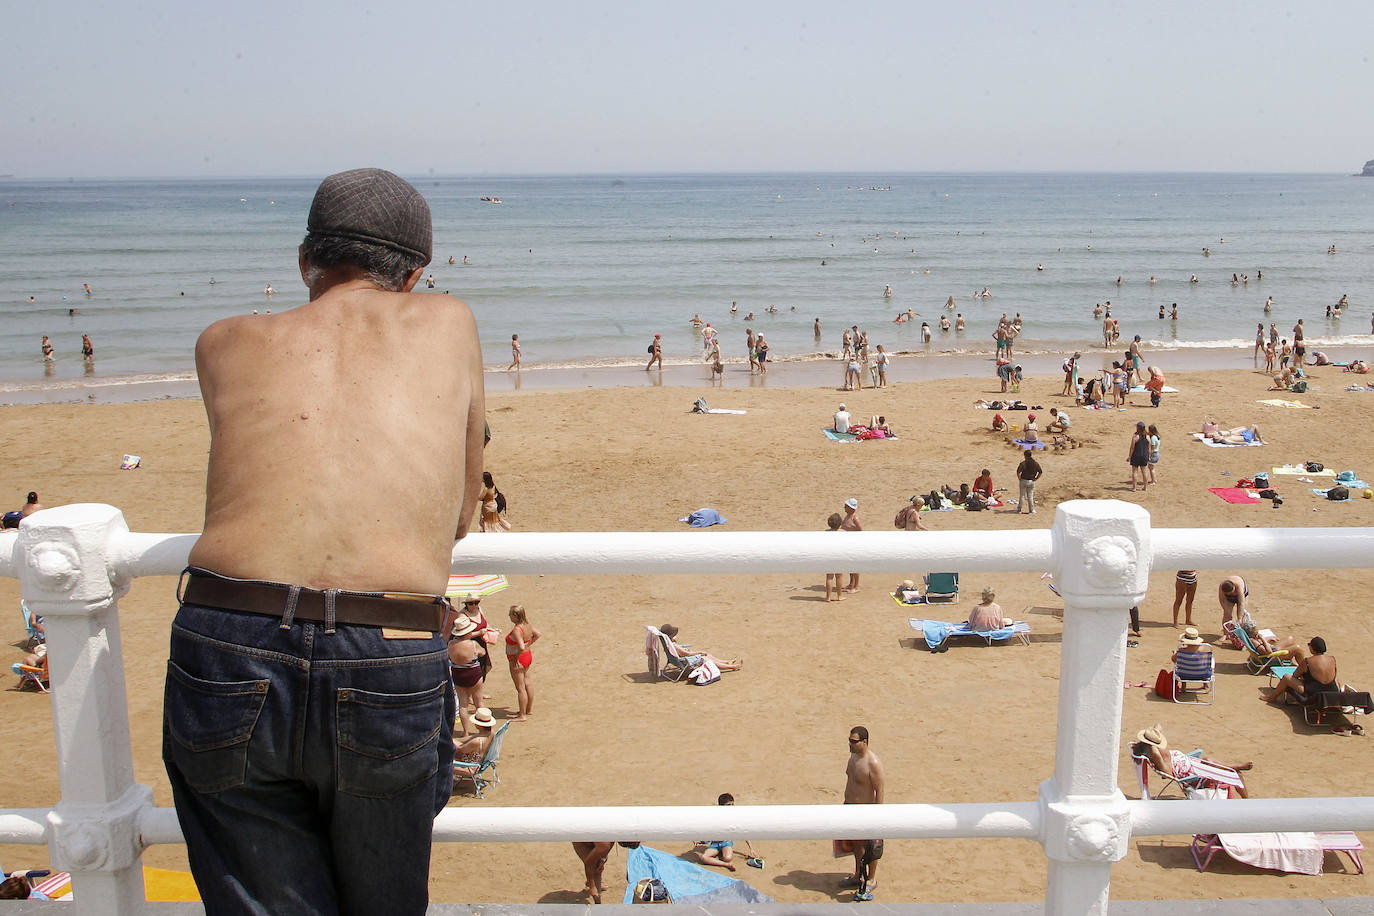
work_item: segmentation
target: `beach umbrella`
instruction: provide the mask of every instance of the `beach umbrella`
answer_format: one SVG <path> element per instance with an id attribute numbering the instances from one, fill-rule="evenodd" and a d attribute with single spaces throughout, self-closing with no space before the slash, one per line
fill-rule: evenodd
<path id="1" fill-rule="evenodd" d="M 494 594 L 509 587 L 508 579 L 502 574 L 474 574 L 472 575 L 451 575 L 445 594 L 448 598 L 456 598 L 471 593 L 484 597 Z"/>

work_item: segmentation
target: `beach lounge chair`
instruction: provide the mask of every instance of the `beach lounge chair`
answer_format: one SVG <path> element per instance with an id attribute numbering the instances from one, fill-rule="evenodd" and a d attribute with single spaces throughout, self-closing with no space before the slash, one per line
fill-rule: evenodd
<path id="1" fill-rule="evenodd" d="M 683 656 L 671 640 L 656 627 L 646 624 L 646 652 L 650 673 L 675 681 L 681 680 L 690 668 L 695 668 L 699 663 L 694 656 Z"/>
<path id="2" fill-rule="evenodd" d="M 1164 793 L 1174 786 L 1179 787 L 1181 795 L 1187 787 L 1195 786 L 1200 779 L 1201 775 L 1192 775 L 1179 778 L 1164 772 L 1157 768 L 1148 756 L 1140 756 L 1129 750 L 1134 741 L 1128 743 L 1128 748 L 1136 773 L 1141 800 L 1149 800 L 1164 797 Z M 1163 785 L 1157 793 L 1152 794 L 1149 788 L 1149 778 L 1151 773 L 1163 780 Z M 1189 752 L 1187 756 L 1200 759 L 1203 753 L 1203 749 L 1199 748 Z"/>
<path id="3" fill-rule="evenodd" d="M 21 598 L 21 609 L 27 633 L 27 648 L 31 650 L 46 641 L 45 633 L 35 625 L 34 615 Z"/>
<path id="4" fill-rule="evenodd" d="M 1240 641 L 1246 655 L 1246 665 L 1253 674 L 1266 674 L 1273 680 L 1296 671 L 1296 665 L 1285 663 L 1287 656 L 1286 651 L 1266 652 L 1261 651 L 1250 638 L 1243 627 L 1234 627 L 1233 631 Z"/>
<path id="5" fill-rule="evenodd" d="M 1190 848 L 1199 872 L 1204 871 L 1218 851 L 1223 851 L 1238 862 L 1283 871 L 1320 875 L 1323 869 L 1322 862 L 1326 852 L 1347 852 L 1359 875 L 1364 873 L 1360 852 L 1364 845 L 1353 832 L 1334 831 L 1312 833 L 1302 832 L 1243 834 L 1195 834 Z"/>
<path id="6" fill-rule="evenodd" d="M 959 574 L 955 572 L 943 572 L 941 573 L 929 573 L 923 578 L 926 588 L 925 597 L 926 603 L 957 603 L 959 590 L 958 583 Z"/>
<path id="7" fill-rule="evenodd" d="M 1214 702 L 1215 682 L 1214 658 L 1210 650 L 1196 652 L 1178 652 L 1173 673 L 1174 702 L 1185 704 L 1210 704 Z M 1186 699 L 1184 695 L 1192 695 L 1195 699 Z"/>
<path id="8" fill-rule="evenodd" d="M 11 670 L 21 678 L 17 689 L 23 690 L 31 684 L 42 692 L 48 692 L 48 672 L 46 668 L 26 665 L 19 663 L 14 663 Z"/>
<path id="9" fill-rule="evenodd" d="M 957 623 L 914 618 L 909 618 L 909 625 L 922 633 L 923 638 L 931 652 L 943 651 L 948 648 L 944 644 L 951 637 L 972 636 L 984 639 L 989 646 L 995 641 L 1016 639 L 1024 645 L 1030 645 L 1029 635 L 1030 629 L 1029 622 L 1017 621 L 1011 625 L 988 631 L 970 630 L 966 621 Z"/>
<path id="10" fill-rule="evenodd" d="M 488 748 L 481 761 L 475 762 L 454 761 L 455 785 L 459 779 L 466 778 L 472 781 L 475 795 L 481 798 L 489 785 L 500 782 L 497 766 L 504 737 L 512 721 L 507 719 L 496 731 Z"/>
<path id="11" fill-rule="evenodd" d="M 1345 684 L 1340 691 L 1332 690 L 1313 692 L 1299 697 L 1291 691 L 1284 695 L 1284 703 L 1296 701 L 1302 709 L 1306 723 L 1312 727 L 1323 725 L 1326 719 L 1339 714 L 1348 715 L 1359 709 L 1366 714 L 1374 713 L 1374 703 L 1369 692 L 1357 691 Z"/>

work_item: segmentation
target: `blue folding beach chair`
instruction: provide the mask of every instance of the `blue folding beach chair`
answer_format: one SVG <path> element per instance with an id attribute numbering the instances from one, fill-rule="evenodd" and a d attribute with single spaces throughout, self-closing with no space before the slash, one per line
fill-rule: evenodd
<path id="1" fill-rule="evenodd" d="M 496 731 L 488 748 L 480 762 L 454 761 L 454 779 L 456 784 L 459 779 L 466 778 L 472 781 L 474 793 L 479 798 L 483 796 L 486 789 L 491 784 L 500 782 L 497 766 L 504 737 L 512 721 L 507 719 Z"/>
<path id="2" fill-rule="evenodd" d="M 24 601 L 21 598 L 21 609 L 27 633 L 27 645 L 30 650 L 46 641 L 45 633 L 36 624 L 41 623 L 41 619 L 36 619 Z"/>

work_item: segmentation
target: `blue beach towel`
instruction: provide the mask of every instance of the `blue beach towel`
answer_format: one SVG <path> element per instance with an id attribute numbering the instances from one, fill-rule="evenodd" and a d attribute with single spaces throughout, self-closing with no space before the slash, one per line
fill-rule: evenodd
<path id="1" fill-rule="evenodd" d="M 1020 439 L 1014 439 L 1013 441 L 1019 446 L 1025 449 L 1040 450 L 1044 450 L 1046 446 L 1044 442 L 1038 440 L 1034 442 L 1030 442 Z"/>
<path id="2" fill-rule="evenodd" d="M 839 433 L 831 428 L 823 428 L 822 431 L 829 440 L 839 442 L 854 442 L 859 441 L 852 433 Z"/>
<path id="3" fill-rule="evenodd" d="M 1319 488 L 1311 488 L 1311 491 L 1315 494 L 1320 496 L 1326 498 L 1328 490 Z M 1328 500 L 1331 501 L 1352 501 L 1355 497 L 1352 495 L 1348 495 L 1346 499 L 1342 500 Z"/>
<path id="4" fill-rule="evenodd" d="M 679 518 L 679 522 L 686 522 L 692 527 L 707 527 L 719 524 L 724 524 L 728 521 L 716 510 L 711 508 L 702 508 L 695 511 L 688 516 Z"/>
<path id="5" fill-rule="evenodd" d="M 739 904 L 772 903 L 772 899 L 745 882 L 691 863 L 653 848 L 641 845 L 627 850 L 626 870 L 627 885 L 624 903 L 632 905 L 635 886 L 643 878 L 657 878 L 663 883 L 671 896 L 673 904 Z"/>
<path id="6" fill-rule="evenodd" d="M 951 623 L 931 620 L 924 620 L 922 628 L 924 639 L 930 649 L 938 648 L 947 638 L 952 627 Z"/>

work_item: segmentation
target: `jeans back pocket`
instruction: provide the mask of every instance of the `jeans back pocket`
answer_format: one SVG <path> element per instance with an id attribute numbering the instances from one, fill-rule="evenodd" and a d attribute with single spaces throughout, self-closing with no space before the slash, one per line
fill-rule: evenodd
<path id="1" fill-rule="evenodd" d="M 448 683 L 440 682 L 431 688 L 417 693 L 397 694 L 380 693 L 351 688 L 340 688 L 336 694 L 338 756 L 337 787 L 339 791 L 366 798 L 390 798 L 436 775 L 439 769 L 438 741 L 443 723 L 445 692 L 450 689 Z"/>
<path id="2" fill-rule="evenodd" d="M 211 681 L 194 677 L 169 659 L 164 693 L 164 755 L 194 790 L 208 793 L 224 791 L 242 785 L 245 778 L 249 742 L 270 689 L 270 681 L 266 679 L 229 682 Z"/>

